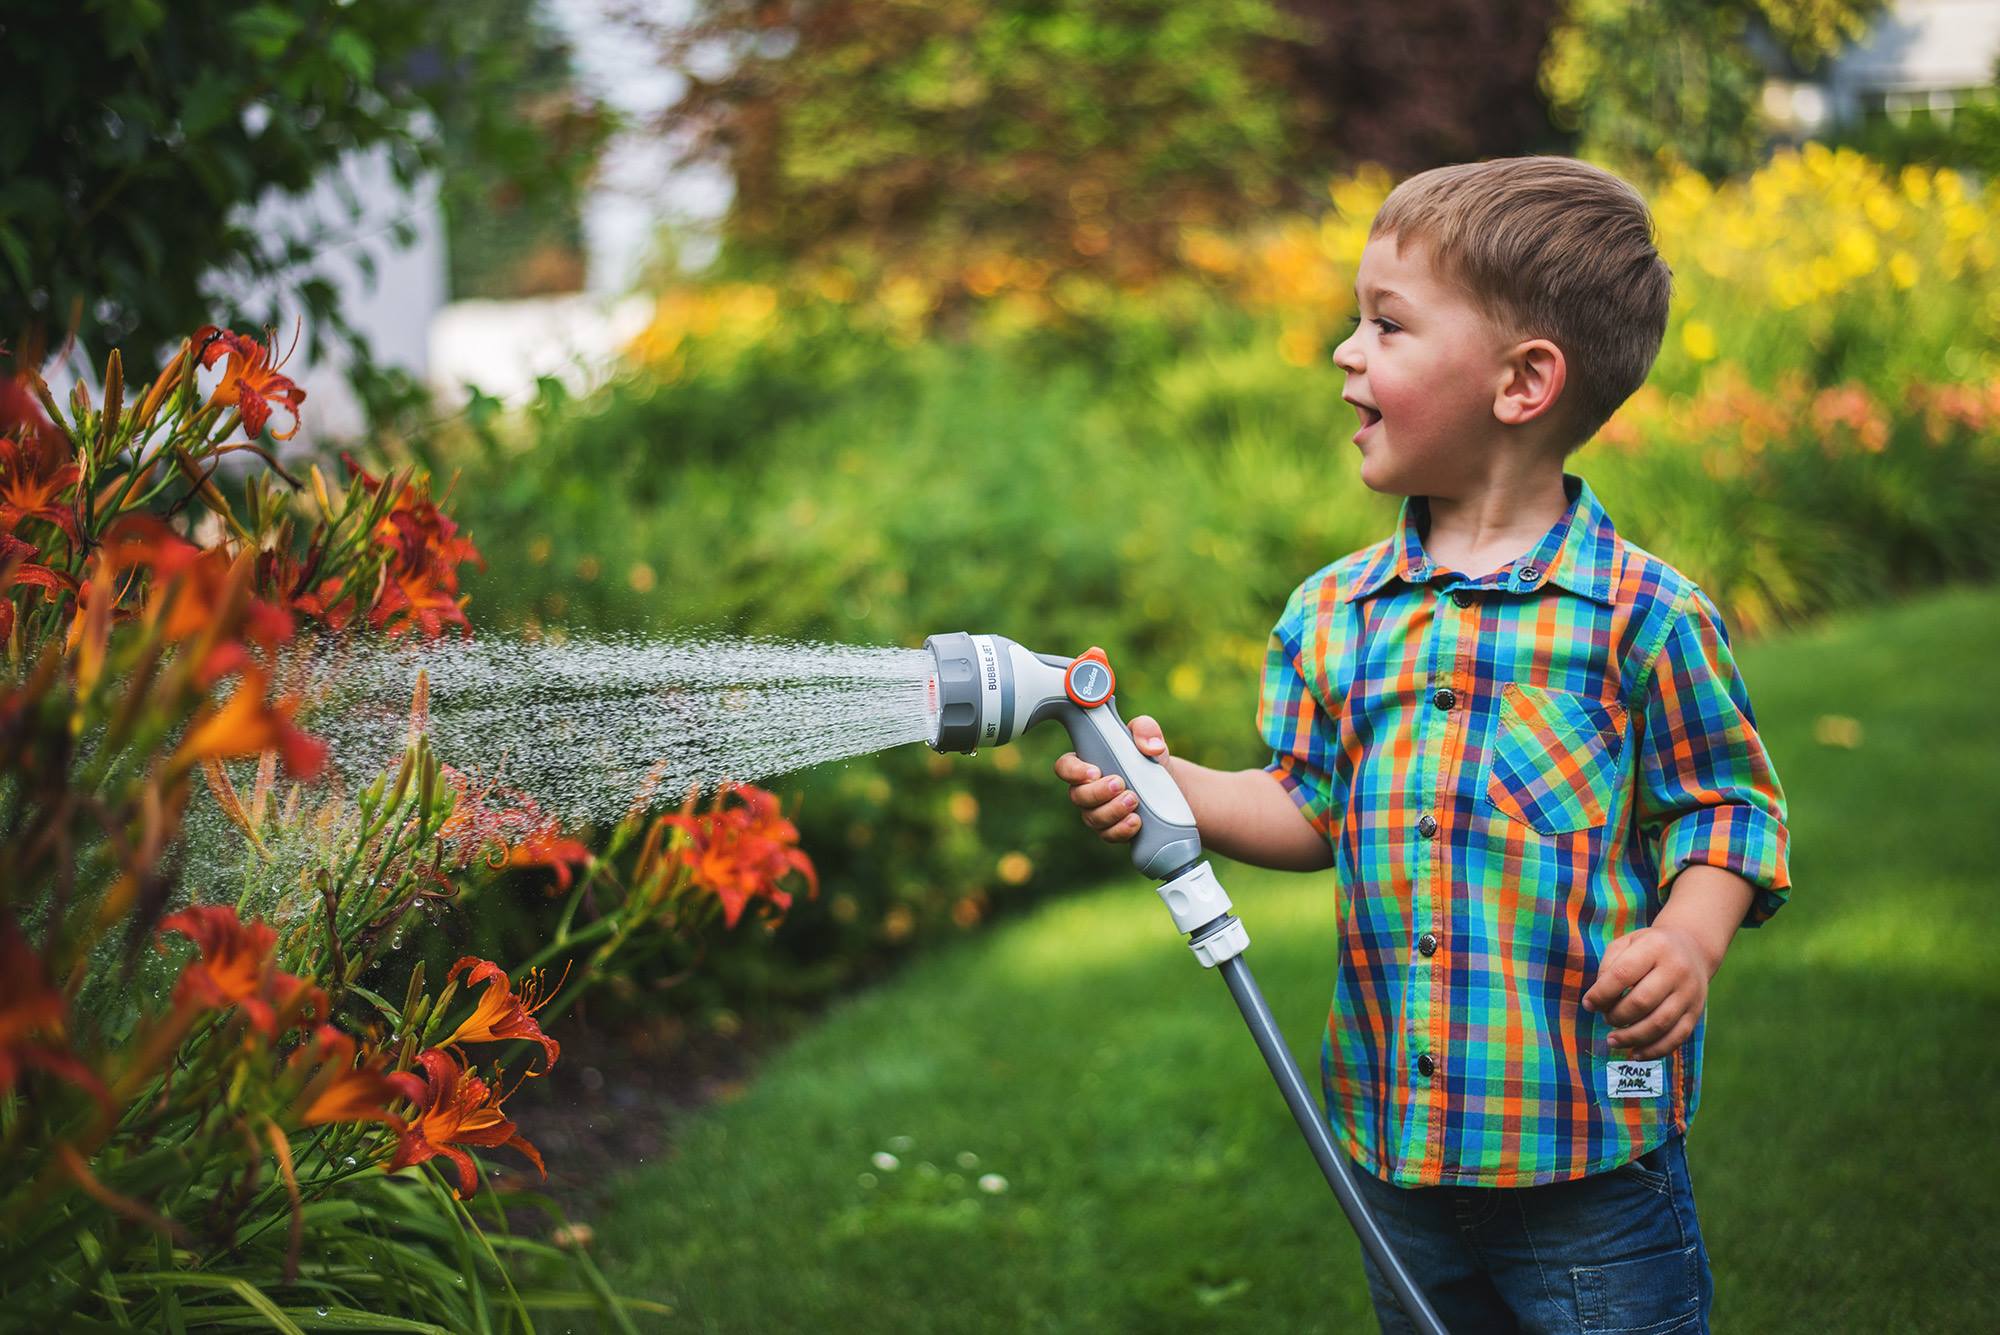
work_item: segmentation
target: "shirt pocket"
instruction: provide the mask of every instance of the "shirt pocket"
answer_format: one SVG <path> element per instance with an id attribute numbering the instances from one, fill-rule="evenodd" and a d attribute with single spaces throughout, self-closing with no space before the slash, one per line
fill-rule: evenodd
<path id="1" fill-rule="evenodd" d="M 1578 693 L 1511 682 L 1504 684 L 1485 798 L 1505 815 L 1545 835 L 1563 834 L 1603 826 L 1614 801 L 1627 711 L 1622 703 L 1607 704 Z"/>

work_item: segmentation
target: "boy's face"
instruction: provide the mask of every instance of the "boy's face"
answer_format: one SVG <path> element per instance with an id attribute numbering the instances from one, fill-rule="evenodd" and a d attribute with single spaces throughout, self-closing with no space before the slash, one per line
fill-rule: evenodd
<path id="1" fill-rule="evenodd" d="M 1434 272 L 1424 243 L 1401 248 L 1392 232 L 1367 242 L 1356 275 L 1359 321 L 1353 333 L 1334 350 L 1333 361 L 1348 374 L 1342 398 L 1356 405 L 1362 424 L 1352 439 L 1361 451 L 1361 479 L 1374 491 L 1403 495 L 1459 496 L 1481 474 L 1503 425 L 1495 416 L 1496 395 L 1509 378 L 1505 355 L 1511 346 L 1464 293 Z"/>

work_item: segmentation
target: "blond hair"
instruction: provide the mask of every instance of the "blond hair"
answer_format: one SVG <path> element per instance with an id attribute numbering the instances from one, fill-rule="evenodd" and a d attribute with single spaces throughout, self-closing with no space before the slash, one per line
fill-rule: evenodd
<path id="1" fill-rule="evenodd" d="M 1652 219 L 1638 190 L 1611 173 L 1572 158 L 1538 155 L 1445 166 L 1407 178 L 1389 195 L 1371 225 L 1370 237 L 1393 233 L 1399 244 L 1425 243 L 1440 274 L 1461 286 L 1492 323 L 1509 337 L 1550 339 L 1563 351 L 1567 381 L 1556 411 L 1562 414 L 1565 454 L 1584 444 L 1645 380 L 1664 336 L 1672 285 L 1672 273 L 1655 248 Z"/>

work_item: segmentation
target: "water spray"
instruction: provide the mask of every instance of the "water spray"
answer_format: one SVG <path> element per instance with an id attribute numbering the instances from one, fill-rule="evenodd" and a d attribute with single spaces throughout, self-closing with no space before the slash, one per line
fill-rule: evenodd
<path id="1" fill-rule="evenodd" d="M 1205 968 L 1219 968 L 1302 1133 L 1363 1246 L 1386 1277 L 1400 1305 L 1420 1330 L 1442 1335 L 1443 1326 L 1394 1253 L 1350 1179 L 1325 1123 L 1243 958 L 1250 938 L 1209 863 L 1203 860 L 1193 812 L 1164 766 L 1140 752 L 1115 707 L 1115 675 L 1101 651 L 1072 659 L 1033 653 L 1003 636 L 960 633 L 934 635 L 924 642 L 936 661 L 926 688 L 937 731 L 930 744 L 940 752 L 974 753 L 979 747 L 1003 745 L 1050 718 L 1063 725 L 1078 756 L 1104 774 L 1117 774 L 1137 797 L 1141 825 L 1132 847 L 1137 870 L 1162 883 L 1156 889 L 1196 958 Z"/>

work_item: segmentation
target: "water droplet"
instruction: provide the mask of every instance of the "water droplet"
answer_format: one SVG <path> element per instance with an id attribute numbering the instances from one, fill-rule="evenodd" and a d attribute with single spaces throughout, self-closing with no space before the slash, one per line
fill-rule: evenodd
<path id="1" fill-rule="evenodd" d="M 327 1317 L 329 1314 L 329 1308 L 323 1305 L 315 1308 L 316 1315 L 320 1317 Z"/>
<path id="2" fill-rule="evenodd" d="M 913 1138 L 907 1135 L 897 1135 L 889 1138 L 887 1144 L 890 1149 L 899 1153 L 907 1152 L 914 1147 L 915 1142 Z"/>
<path id="3" fill-rule="evenodd" d="M 346 1155 L 342 1162 L 344 1168 L 351 1169 L 358 1167 L 358 1159 L 352 1155 Z"/>
<path id="4" fill-rule="evenodd" d="M 989 1173 L 979 1178 L 978 1185 L 981 1190 L 989 1194 L 1001 1194 L 1008 1190 L 1008 1182 L 1006 1178 L 998 1174 Z"/>
<path id="5" fill-rule="evenodd" d="M 877 1168 L 885 1172 L 892 1172 L 898 1170 L 901 1161 L 893 1154 L 883 1151 L 877 1151 L 871 1157 L 871 1163 Z"/>
<path id="6" fill-rule="evenodd" d="M 865 1188 L 874 1188 L 878 1183 L 878 1178 L 874 1173 L 864 1172 L 858 1175 L 858 1181 L 861 1186 Z"/>
<path id="7" fill-rule="evenodd" d="M 968 1150 L 959 1152 L 954 1160 L 960 1168 L 969 1169 L 976 1167 L 979 1162 L 979 1156 L 975 1153 Z"/>

